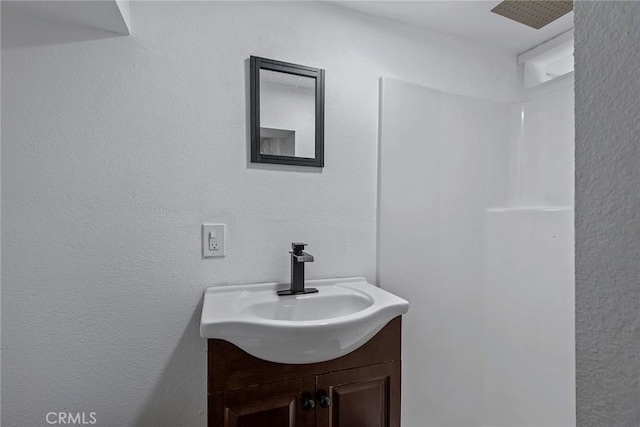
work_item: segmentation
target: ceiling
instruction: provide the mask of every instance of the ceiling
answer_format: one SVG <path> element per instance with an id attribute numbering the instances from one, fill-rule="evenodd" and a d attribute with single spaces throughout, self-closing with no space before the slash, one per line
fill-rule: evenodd
<path id="1" fill-rule="evenodd" d="M 3 48 L 37 46 L 88 40 L 94 38 L 112 37 L 116 35 L 129 35 L 128 10 L 128 4 L 122 0 L 64 1 L 54 1 L 50 0 L 38 1 L 25 0 L 19 1 L 10 1 L 2 0 L 1 5 L 2 24 L 1 42 Z"/>
<path id="2" fill-rule="evenodd" d="M 366 14 L 384 18 L 442 33 L 474 39 L 485 44 L 506 49 L 514 53 L 521 53 L 572 28 L 573 24 L 573 11 L 567 14 L 557 20 L 538 30 L 529 27 L 498 15 L 490 11 L 501 1 L 486 0 L 410 1 L 331 1 L 334 5 Z"/>

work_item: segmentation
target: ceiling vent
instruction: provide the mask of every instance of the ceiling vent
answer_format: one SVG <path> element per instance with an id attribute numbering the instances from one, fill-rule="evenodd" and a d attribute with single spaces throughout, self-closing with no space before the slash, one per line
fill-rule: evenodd
<path id="1" fill-rule="evenodd" d="M 513 20 L 538 30 L 573 10 L 573 0 L 553 0 L 549 1 L 533 0 L 505 0 L 490 11 Z"/>

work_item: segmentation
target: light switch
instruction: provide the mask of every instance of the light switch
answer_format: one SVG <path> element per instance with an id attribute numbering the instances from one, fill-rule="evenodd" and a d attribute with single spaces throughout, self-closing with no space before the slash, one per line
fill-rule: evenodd
<path id="1" fill-rule="evenodd" d="M 226 255 L 226 224 L 203 224 L 202 229 L 202 243 L 203 257 L 222 257 Z"/>

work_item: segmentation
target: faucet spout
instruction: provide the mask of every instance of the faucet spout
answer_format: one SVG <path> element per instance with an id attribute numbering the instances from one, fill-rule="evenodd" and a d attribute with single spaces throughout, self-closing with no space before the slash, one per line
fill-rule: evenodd
<path id="1" fill-rule="evenodd" d="M 292 255 L 292 259 L 293 258 L 299 263 L 310 262 L 314 262 L 314 257 L 310 254 L 304 251 L 301 252 L 301 254 L 297 254 L 293 251 L 289 251 Z"/>

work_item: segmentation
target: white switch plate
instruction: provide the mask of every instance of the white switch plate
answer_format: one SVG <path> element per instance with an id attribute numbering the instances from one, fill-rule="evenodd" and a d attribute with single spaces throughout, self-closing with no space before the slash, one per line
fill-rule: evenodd
<path id="1" fill-rule="evenodd" d="M 226 224 L 203 224 L 202 229 L 202 249 L 203 257 L 222 257 L 226 255 Z"/>

